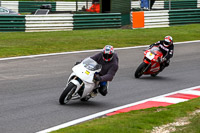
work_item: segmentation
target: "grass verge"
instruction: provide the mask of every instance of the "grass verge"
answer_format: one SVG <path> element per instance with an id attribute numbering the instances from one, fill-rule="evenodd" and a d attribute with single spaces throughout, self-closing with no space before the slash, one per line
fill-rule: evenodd
<path id="1" fill-rule="evenodd" d="M 157 127 L 163 125 L 174 122 L 175 121 L 179 118 L 182 117 L 186 117 L 190 116 L 191 112 L 195 111 L 200 109 L 200 98 L 196 98 L 198 99 L 193 99 L 189 101 L 164 107 L 159 107 L 133 111 L 127 113 L 123 113 L 112 116 L 101 118 L 96 119 L 83 123 L 53 132 L 51 133 L 105 133 L 148 133 L 152 131 L 153 127 Z M 200 114 L 198 114 L 191 118 L 190 121 L 191 122 L 189 125 L 185 125 L 180 127 L 177 127 L 176 133 L 199 133 L 200 131 L 199 125 L 200 119 Z"/>
<path id="2" fill-rule="evenodd" d="M 35 32 L 31 33 L 21 32 L 6 32 L 0 33 L 1 38 L 0 39 L 0 57 L 10 57 L 17 56 L 32 55 L 50 53 L 62 52 L 82 50 L 95 49 L 100 49 L 104 47 L 104 45 L 109 44 L 115 47 L 126 47 L 140 45 L 145 45 L 154 43 L 159 40 L 162 40 L 166 35 L 170 35 L 174 38 L 174 42 L 186 41 L 195 40 L 200 40 L 199 32 L 200 34 L 200 24 L 191 24 L 193 25 L 175 26 L 164 28 L 138 29 L 117 29 L 95 30 L 81 30 L 69 31 L 47 32 Z"/>

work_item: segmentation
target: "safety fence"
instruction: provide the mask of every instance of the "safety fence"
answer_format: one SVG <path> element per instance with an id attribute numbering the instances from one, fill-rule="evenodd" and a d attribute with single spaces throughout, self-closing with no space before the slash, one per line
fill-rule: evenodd
<path id="1" fill-rule="evenodd" d="M 132 12 L 132 28 L 147 28 L 164 27 L 168 27 L 174 25 L 190 24 L 195 23 L 200 23 L 200 9 L 186 9 L 182 10 L 171 10 L 153 11 L 148 11 Z"/>
<path id="2" fill-rule="evenodd" d="M 76 2 L 56 2 L 56 11 L 76 11 L 76 7 L 78 11 L 79 10 L 82 10 L 83 6 L 84 7 L 88 9 L 90 6 L 91 8 L 92 2 L 87 2 L 89 3 L 83 2 L 78 2 L 77 8 L 76 6 Z"/>
<path id="3" fill-rule="evenodd" d="M 110 28 L 120 28 L 121 26 L 121 13 L 101 13 L 97 14 L 71 14 L 41 15 L 13 15 L 7 16 L 9 15 L 0 15 L 0 32 L 11 31 L 21 31 L 29 32 L 50 31 L 57 31 L 70 30 L 85 29 L 89 29 Z"/>
<path id="4" fill-rule="evenodd" d="M 25 31 L 25 22 L 26 24 L 25 20 L 25 16 L 19 15 L 1 15 L 0 18 L 0 31 L 10 31 L 8 32 L 15 31 Z"/>
<path id="5" fill-rule="evenodd" d="M 73 30 L 73 16 L 72 14 L 68 14 L 64 15 L 63 14 L 59 15 L 58 14 L 56 15 L 25 15 L 26 24 L 25 25 L 26 28 L 25 29 L 26 32 L 31 32 L 48 31 L 54 31 L 69 30 Z"/>
<path id="6" fill-rule="evenodd" d="M 106 14 L 103 13 L 99 14 L 75 14 L 74 17 L 74 29 L 87 29 L 96 28 L 94 29 L 103 28 L 117 28 L 121 27 L 121 14 L 119 13 L 110 13 Z"/>

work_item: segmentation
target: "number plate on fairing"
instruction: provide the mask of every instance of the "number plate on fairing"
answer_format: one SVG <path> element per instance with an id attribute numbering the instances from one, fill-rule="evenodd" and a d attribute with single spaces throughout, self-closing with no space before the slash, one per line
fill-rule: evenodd
<path id="1" fill-rule="evenodd" d="M 147 58 L 151 60 L 156 56 L 150 52 L 149 51 L 146 55 Z"/>
<path id="2" fill-rule="evenodd" d="M 90 72 L 86 70 L 85 72 L 88 76 L 90 73 Z"/>

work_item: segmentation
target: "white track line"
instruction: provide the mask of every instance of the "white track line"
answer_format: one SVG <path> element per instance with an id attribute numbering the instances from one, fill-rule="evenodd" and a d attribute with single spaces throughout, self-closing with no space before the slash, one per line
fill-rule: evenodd
<path id="1" fill-rule="evenodd" d="M 158 98 L 152 99 L 151 101 L 165 102 L 175 104 L 180 102 L 184 102 L 189 100 L 187 99 L 176 98 L 164 97 L 160 97 Z"/>
<path id="2" fill-rule="evenodd" d="M 0 58 L 0 61 L 7 60 L 23 59 L 29 58 L 42 57 L 56 55 L 60 55 L 73 54 L 80 53 L 84 53 L 93 52 L 100 51 L 103 49 L 98 49 L 94 50 L 89 50 L 81 51 L 65 52 L 58 53 L 44 54 L 35 55 L 25 56 L 12 57 L 6 58 Z M 128 47 L 120 48 L 115 48 L 115 50 L 120 50 L 129 49 L 133 49 L 147 47 L 150 45 L 145 45 L 143 46 Z M 195 40 L 195 41 L 179 42 L 173 43 L 176 44 L 182 44 L 189 43 L 200 42 L 200 40 Z"/>
<path id="3" fill-rule="evenodd" d="M 37 132 L 38 133 L 47 133 L 58 130 L 64 128 L 84 122 L 98 117 L 102 116 L 115 111 L 129 107 L 143 103 L 147 102 L 148 101 L 157 101 L 160 99 L 162 102 L 164 98 L 165 99 L 169 99 L 168 100 L 170 99 L 170 102 L 176 103 L 181 102 L 188 101 L 184 99 L 180 100 L 180 98 L 176 98 L 178 99 L 176 101 L 175 98 L 166 98 L 166 96 L 172 95 L 178 93 L 182 93 L 183 91 L 186 95 L 188 91 L 189 94 L 191 94 L 191 92 L 197 92 L 199 93 L 200 91 L 193 91 L 193 89 L 200 88 L 200 86 L 196 86 L 194 87 L 193 87 L 185 89 L 170 93 L 155 97 L 144 100 L 137 102 L 133 103 L 118 107 L 104 111 L 94 114 L 81 118 L 65 123 L 51 128 L 47 129 Z M 167 102 L 169 101 L 164 101 Z M 157 98 L 158 100 L 156 100 Z"/>
<path id="4" fill-rule="evenodd" d="M 200 91 L 191 90 L 187 90 L 187 91 L 180 92 L 183 94 L 188 94 L 200 96 Z"/>

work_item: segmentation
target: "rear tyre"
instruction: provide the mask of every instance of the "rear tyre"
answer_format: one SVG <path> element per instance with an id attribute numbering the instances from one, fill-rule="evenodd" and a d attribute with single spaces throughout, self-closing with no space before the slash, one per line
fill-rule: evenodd
<path id="1" fill-rule="evenodd" d="M 150 75 L 153 77 L 156 77 L 157 76 L 159 72 L 155 73 Z"/>
<path id="2" fill-rule="evenodd" d="M 135 72 L 135 78 L 139 78 L 143 75 L 145 70 L 148 65 L 149 64 L 144 63 L 143 61 L 139 66 Z"/>
<path id="3" fill-rule="evenodd" d="M 67 103 L 71 100 L 72 96 L 73 95 L 75 91 L 77 86 L 70 82 L 62 93 L 59 99 L 59 103 L 62 105 L 66 104 Z"/>

